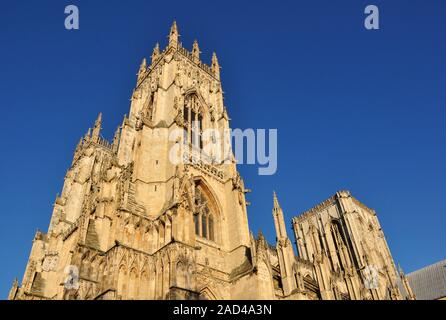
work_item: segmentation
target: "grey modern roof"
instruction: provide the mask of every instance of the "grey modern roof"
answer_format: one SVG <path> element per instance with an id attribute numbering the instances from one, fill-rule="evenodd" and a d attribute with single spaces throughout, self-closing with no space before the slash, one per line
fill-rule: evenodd
<path id="1" fill-rule="evenodd" d="M 407 275 L 410 284 L 415 295 L 417 300 L 433 300 L 441 298 L 446 296 L 446 259 L 423 268 L 413 272 Z"/>

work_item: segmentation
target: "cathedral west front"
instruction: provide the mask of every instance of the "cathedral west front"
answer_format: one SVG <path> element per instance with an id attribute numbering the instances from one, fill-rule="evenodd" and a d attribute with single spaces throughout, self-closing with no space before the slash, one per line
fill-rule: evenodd
<path id="1" fill-rule="evenodd" d="M 287 232 L 287 225 L 277 194 L 272 195 L 272 220 L 276 233 L 276 244 L 270 245 L 261 234 L 254 236 L 250 231 L 247 215 L 246 189 L 233 157 L 229 161 L 208 163 L 195 155 L 203 146 L 203 130 L 211 128 L 219 133 L 230 129 L 228 113 L 224 104 L 219 61 L 214 53 L 210 66 L 201 61 L 198 43 L 194 43 L 191 52 L 181 45 L 177 26 L 175 22 L 170 29 L 168 44 L 163 50 L 156 44 L 149 63 L 144 59 L 140 67 L 128 115 L 124 117 L 111 142 L 101 137 L 102 115 L 78 143 L 60 195 L 55 200 L 52 216 L 47 233 L 36 232 L 22 282 L 15 281 L 10 291 L 9 300 L 51 300 L 74 299 L 86 300 L 173 299 L 362 300 L 395 300 L 415 298 L 405 275 L 397 271 L 375 211 L 354 198 L 349 191 L 338 191 L 330 198 L 292 219 L 292 232 Z M 179 144 L 186 147 L 182 156 L 186 161 L 175 163 L 171 161 L 171 149 Z M 168 139 L 178 129 L 185 133 L 176 140 Z"/>

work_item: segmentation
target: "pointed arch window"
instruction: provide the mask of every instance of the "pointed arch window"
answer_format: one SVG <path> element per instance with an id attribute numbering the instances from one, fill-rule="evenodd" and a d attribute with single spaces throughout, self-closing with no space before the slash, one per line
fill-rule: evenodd
<path id="1" fill-rule="evenodd" d="M 195 229 L 195 233 L 196 235 L 200 235 L 200 229 L 199 216 L 198 214 L 194 214 L 194 219 Z"/>
<path id="2" fill-rule="evenodd" d="M 195 232 L 196 236 L 203 238 L 208 240 L 215 241 L 215 217 L 209 207 L 209 204 L 200 187 L 197 185 L 195 189 L 195 207 L 194 216 Z"/>
<path id="3" fill-rule="evenodd" d="M 191 95 L 186 98 L 185 104 L 183 110 L 183 116 L 185 133 L 184 134 L 184 144 L 189 145 L 201 150 L 203 147 L 203 137 L 202 139 L 203 131 L 203 115 L 199 107 L 199 103 L 197 95 Z"/>
<path id="4" fill-rule="evenodd" d="M 209 234 L 209 238 L 211 241 L 215 241 L 214 232 L 214 219 L 212 215 L 209 215 L 208 220 Z"/>
<path id="5" fill-rule="evenodd" d="M 208 238 L 207 232 L 208 230 L 208 222 L 207 224 L 208 219 L 207 215 L 206 215 L 202 213 L 201 215 L 202 225 L 202 231 L 201 236 L 204 238 Z"/>

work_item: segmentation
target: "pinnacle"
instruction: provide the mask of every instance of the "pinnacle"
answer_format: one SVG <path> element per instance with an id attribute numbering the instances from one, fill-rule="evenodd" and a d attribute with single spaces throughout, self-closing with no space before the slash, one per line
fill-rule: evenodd
<path id="1" fill-rule="evenodd" d="M 171 46 L 176 47 L 178 44 L 178 37 L 179 37 L 177 25 L 175 19 L 174 21 L 171 28 L 169 36 L 169 46 Z"/>
<path id="2" fill-rule="evenodd" d="M 102 112 L 100 112 L 96 121 L 96 125 L 99 124 L 99 126 L 102 122 Z"/>
<path id="3" fill-rule="evenodd" d="M 278 200 L 277 195 L 275 191 L 273 191 L 273 198 L 274 204 L 274 208 L 280 208 L 280 205 Z"/>
<path id="4" fill-rule="evenodd" d="M 176 31 L 178 31 L 176 20 L 174 20 L 171 27 L 171 32 L 174 31 L 178 32 Z"/>

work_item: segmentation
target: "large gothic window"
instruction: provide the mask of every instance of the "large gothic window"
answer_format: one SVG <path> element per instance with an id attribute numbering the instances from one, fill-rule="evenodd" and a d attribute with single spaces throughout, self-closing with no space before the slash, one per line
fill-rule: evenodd
<path id="1" fill-rule="evenodd" d="M 198 149 L 203 149 L 203 141 L 202 137 L 203 129 L 203 116 L 200 110 L 199 105 L 198 97 L 195 95 L 191 95 L 186 98 L 185 105 L 183 109 L 183 118 L 185 127 L 184 142 L 185 144 L 190 145 Z"/>
<path id="2" fill-rule="evenodd" d="M 195 190 L 195 207 L 194 214 L 195 234 L 200 237 L 213 241 L 215 241 L 215 218 L 212 212 L 209 207 L 209 203 L 199 185 L 197 183 Z"/>

